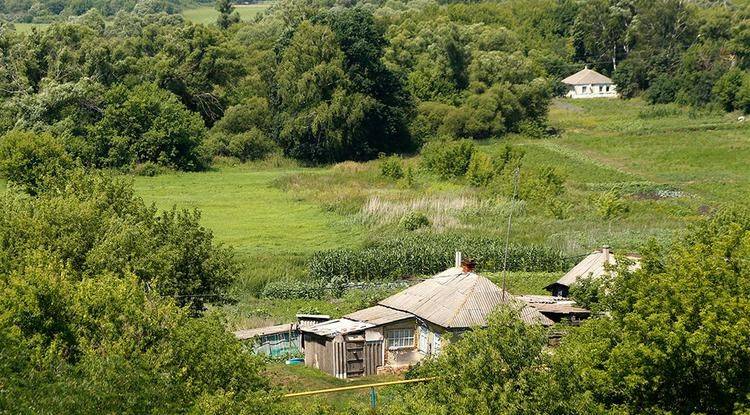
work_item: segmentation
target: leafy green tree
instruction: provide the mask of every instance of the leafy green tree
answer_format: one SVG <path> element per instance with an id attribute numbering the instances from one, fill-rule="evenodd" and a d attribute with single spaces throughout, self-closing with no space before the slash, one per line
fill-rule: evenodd
<path id="1" fill-rule="evenodd" d="M 507 413 L 513 406 L 509 402 L 517 399 L 512 397 L 521 385 L 526 372 L 533 372 L 542 368 L 542 352 L 547 340 L 542 326 L 525 324 L 519 317 L 519 310 L 511 307 L 501 307 L 489 320 L 488 327 L 474 329 L 449 340 L 437 358 L 424 361 L 409 372 L 407 377 L 438 377 L 435 380 L 411 387 L 402 396 L 403 400 L 395 401 L 388 409 L 388 413 L 399 414 L 492 414 Z"/>
<path id="2" fill-rule="evenodd" d="M 205 165 L 197 150 L 206 133 L 202 120 L 198 115 L 187 110 L 174 95 L 151 84 L 143 84 L 131 90 L 121 87 L 112 89 L 107 98 L 111 103 L 104 112 L 102 118 L 93 128 L 91 135 L 95 139 L 102 165 L 112 167 L 122 167 L 137 163 L 150 162 L 182 170 L 199 170 Z"/>
<path id="3" fill-rule="evenodd" d="M 634 11 L 630 1 L 616 0 L 592 0 L 583 3 L 579 10 L 572 29 L 572 36 L 576 60 L 588 63 L 597 68 L 608 72 L 616 70 L 618 62 L 626 58 L 629 49 L 628 40 L 626 34 L 633 19 Z"/>
<path id="4" fill-rule="evenodd" d="M 148 290 L 173 298 L 180 305 L 190 306 L 195 311 L 201 311 L 207 300 L 218 303 L 226 299 L 228 287 L 238 271 L 231 251 L 214 243 L 211 232 L 200 225 L 199 212 L 173 209 L 163 212 L 147 206 L 134 194 L 131 186 L 125 181 L 102 174 L 87 174 L 79 169 L 73 169 L 66 174 L 49 177 L 40 184 L 36 198 L 24 198 L 10 192 L 0 198 L 0 239 L 7 241 L 0 250 L 0 274 L 9 274 L 39 263 L 39 254 L 50 261 L 66 265 L 66 274 L 72 279 L 85 279 L 92 275 L 105 274 L 124 277 L 134 273 Z"/>
<path id="5" fill-rule="evenodd" d="M 231 0 L 216 0 L 216 9 L 219 13 L 219 16 L 217 18 L 217 25 L 222 29 L 226 29 L 230 26 L 239 22 L 240 18 L 239 14 L 234 10 L 234 6 Z"/>
<path id="6" fill-rule="evenodd" d="M 71 158 L 58 139 L 47 133 L 38 133 L 18 131 L 12 131 L 0 137 L 0 176 L 19 186 L 25 191 L 33 194 L 37 193 L 43 181 L 49 177 L 61 174 L 72 165 Z"/>

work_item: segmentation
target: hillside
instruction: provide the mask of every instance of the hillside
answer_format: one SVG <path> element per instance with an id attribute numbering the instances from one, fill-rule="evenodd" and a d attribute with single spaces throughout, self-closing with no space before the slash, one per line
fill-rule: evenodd
<path id="1" fill-rule="evenodd" d="M 519 136 L 481 142 L 479 152 L 500 153 L 506 144 L 525 152 L 522 170 L 529 171 L 551 166 L 564 178 L 566 214 L 558 219 L 542 208 L 526 204 L 514 218 L 512 241 L 540 244 L 563 250 L 568 255 L 579 255 L 607 243 L 618 251 L 637 251 L 650 237 L 664 242 L 703 215 L 726 203 L 737 203 L 750 189 L 750 173 L 742 161 L 750 158 L 750 124 L 737 122 L 733 114 L 703 113 L 676 106 L 647 106 L 640 100 L 555 101 L 550 112 L 550 124 L 562 132 L 558 137 L 535 139 Z M 236 288 L 241 300 L 237 314 L 260 307 L 272 321 L 291 317 L 299 308 L 314 307 L 337 315 L 351 308 L 344 303 L 332 306 L 324 301 L 286 300 L 268 301 L 255 299 L 253 293 L 268 281 L 285 278 L 306 278 L 305 260 L 315 251 L 339 247 L 354 248 L 404 234 L 397 224 L 404 212 L 413 209 L 426 212 L 438 232 L 479 234 L 502 239 L 509 205 L 507 197 L 495 195 L 467 184 L 464 180 L 441 180 L 419 169 L 420 157 L 407 158 L 403 162 L 416 168 L 416 184 L 411 187 L 380 176 L 378 161 L 363 163 L 348 162 L 323 168 L 273 167 L 265 163 L 220 166 L 209 172 L 172 174 L 136 178 L 137 193 L 160 206 L 198 207 L 203 212 L 203 223 L 214 231 L 218 239 L 234 247 L 246 269 Z M 607 220 L 597 214 L 596 200 L 609 189 L 620 189 L 629 212 Z M 523 291 L 538 291 L 554 274 L 535 283 L 524 283 L 528 276 L 518 275 Z"/>

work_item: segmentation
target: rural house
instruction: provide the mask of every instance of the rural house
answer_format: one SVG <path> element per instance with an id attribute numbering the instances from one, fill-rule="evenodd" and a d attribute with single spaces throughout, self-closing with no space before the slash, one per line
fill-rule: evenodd
<path id="1" fill-rule="evenodd" d="M 349 378 L 374 374 L 381 370 L 404 368 L 414 364 L 426 356 L 439 354 L 446 334 L 458 335 L 473 328 L 486 326 L 490 314 L 501 304 L 518 304 L 521 310 L 521 318 L 531 324 L 553 325 L 552 321 L 534 308 L 521 302 L 486 278 L 474 273 L 473 264 L 452 268 L 383 300 L 375 306 L 349 314 L 339 319 L 301 328 L 306 365 L 318 368 L 340 378 Z"/>
<path id="2" fill-rule="evenodd" d="M 581 98 L 614 98 L 618 96 L 614 82 L 609 78 L 595 71 L 585 67 L 584 69 L 562 80 L 568 87 L 567 97 L 576 99 Z"/>
<path id="3" fill-rule="evenodd" d="M 599 278 L 612 272 L 611 269 L 617 265 L 617 261 L 613 253 L 607 245 L 602 248 L 588 255 L 567 273 L 557 281 L 544 288 L 550 292 L 552 296 L 561 297 L 568 297 L 570 287 L 582 277 Z M 626 258 L 632 262 L 630 269 L 633 270 L 640 268 L 640 257 L 633 255 L 627 255 Z"/>

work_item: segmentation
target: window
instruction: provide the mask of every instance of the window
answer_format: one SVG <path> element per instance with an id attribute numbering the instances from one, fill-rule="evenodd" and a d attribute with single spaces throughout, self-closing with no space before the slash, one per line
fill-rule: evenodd
<path id="1" fill-rule="evenodd" d="M 610 86 L 606 86 L 606 92 L 610 92 Z"/>
<path id="2" fill-rule="evenodd" d="M 387 333 L 387 347 L 389 348 L 413 347 L 414 343 L 414 330 L 410 329 L 396 329 L 394 330 L 389 330 Z"/>
<path id="3" fill-rule="evenodd" d="M 598 86 L 599 92 L 603 92 L 603 86 L 599 86 L 599 88 Z"/>
<path id="4" fill-rule="evenodd" d="M 581 92 L 583 93 L 587 93 L 588 92 L 587 90 L 587 86 L 582 86 L 581 88 Z"/>
<path id="5" fill-rule="evenodd" d="M 435 355 L 439 355 L 439 354 L 441 350 L 441 337 L 439 333 L 435 332 L 433 335 L 432 354 Z"/>

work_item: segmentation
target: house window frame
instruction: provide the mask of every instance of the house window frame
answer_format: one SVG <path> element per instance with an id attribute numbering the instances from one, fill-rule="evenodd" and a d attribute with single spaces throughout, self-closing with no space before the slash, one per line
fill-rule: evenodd
<path id="1" fill-rule="evenodd" d="M 386 345 L 389 350 L 393 350 L 409 348 L 413 348 L 415 344 L 415 330 L 412 328 L 398 328 L 396 329 L 391 329 L 386 331 Z"/>

